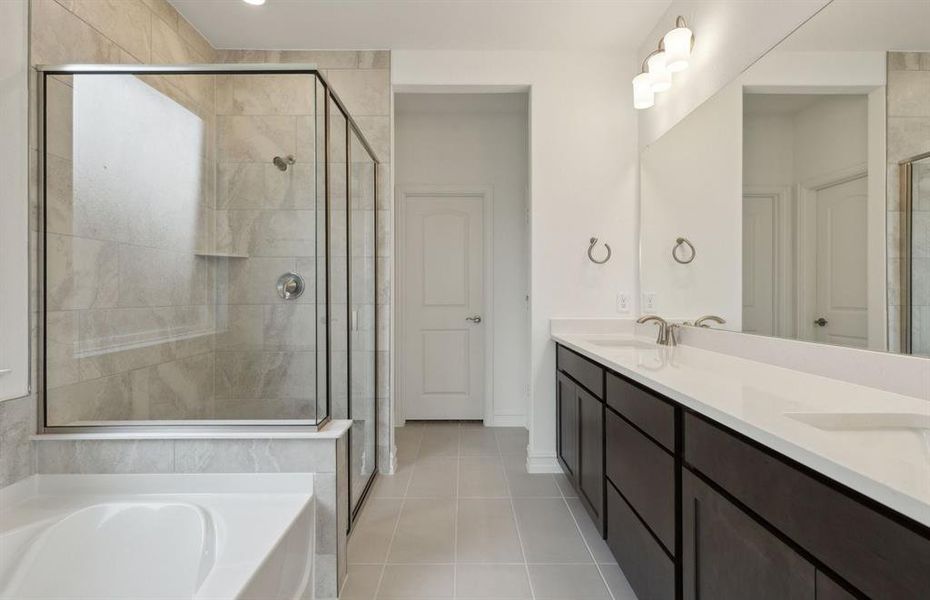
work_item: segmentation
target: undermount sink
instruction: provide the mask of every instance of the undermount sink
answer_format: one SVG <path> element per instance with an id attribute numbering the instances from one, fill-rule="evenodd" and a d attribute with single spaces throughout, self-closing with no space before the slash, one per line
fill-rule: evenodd
<path id="1" fill-rule="evenodd" d="M 656 348 L 656 345 L 638 340 L 630 339 L 606 338 L 590 338 L 592 339 L 586 340 L 595 345 L 608 348 L 630 348 L 643 349 L 647 350 Z"/>
<path id="2" fill-rule="evenodd" d="M 930 414 L 905 413 L 785 413 L 787 417 L 820 429 L 830 431 L 905 431 L 912 430 L 919 433 L 930 432 Z"/>

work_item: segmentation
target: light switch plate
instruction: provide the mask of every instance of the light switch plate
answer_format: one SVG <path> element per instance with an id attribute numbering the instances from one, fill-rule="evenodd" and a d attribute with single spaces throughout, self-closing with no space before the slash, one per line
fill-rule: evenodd
<path id="1" fill-rule="evenodd" d="M 629 314 L 632 309 L 632 298 L 628 293 L 624 292 L 617 293 L 616 302 L 616 309 L 619 314 Z"/>

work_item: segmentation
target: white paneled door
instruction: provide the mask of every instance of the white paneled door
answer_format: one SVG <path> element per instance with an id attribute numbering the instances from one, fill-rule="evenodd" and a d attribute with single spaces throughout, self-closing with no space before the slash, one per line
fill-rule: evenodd
<path id="1" fill-rule="evenodd" d="M 743 305 L 742 328 L 744 332 L 765 335 L 775 335 L 776 317 L 775 313 L 776 289 L 775 280 L 777 276 L 775 261 L 776 197 L 772 195 L 759 195 L 755 196 L 744 196 L 743 205 Z"/>
<path id="2" fill-rule="evenodd" d="M 484 364 L 486 325 L 484 315 L 484 194 L 426 193 L 409 194 L 401 192 L 404 211 L 403 285 L 401 302 L 403 307 L 403 386 L 406 419 L 482 419 L 484 415 L 485 369 Z"/>
<path id="3" fill-rule="evenodd" d="M 868 178 L 860 177 L 842 183 L 819 189 L 816 198 L 816 220 L 817 234 L 816 299 L 814 336 L 817 341 L 866 348 L 868 341 L 867 265 L 867 220 Z"/>

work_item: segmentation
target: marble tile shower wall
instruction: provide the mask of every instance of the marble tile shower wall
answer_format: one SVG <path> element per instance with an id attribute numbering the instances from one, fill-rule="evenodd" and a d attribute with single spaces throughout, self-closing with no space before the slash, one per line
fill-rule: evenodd
<path id="1" fill-rule="evenodd" d="M 221 261 L 217 290 L 216 415 L 221 418 L 315 418 L 316 310 L 317 246 L 315 77 L 308 75 L 225 75 L 217 77 L 216 100 L 218 133 L 216 251 L 245 257 Z M 308 287 L 294 302 L 281 299 L 275 289 L 277 277 L 289 271 L 302 275 Z M 271 162 L 274 157 L 294 157 L 295 163 L 282 172 Z"/>
<path id="2" fill-rule="evenodd" d="M 61 425 L 84 421 L 209 417 L 213 411 L 213 299 L 210 294 L 216 265 L 198 254 L 213 245 L 215 104 L 213 76 L 148 77 L 121 81 L 121 86 L 109 79 L 59 77 L 47 82 L 48 193 L 47 198 L 47 402 L 49 423 Z M 214 50 L 168 6 L 162 3 L 35 0 L 32 8 L 32 65 L 90 62 L 211 62 Z M 174 172 L 177 165 L 155 164 L 177 151 L 201 163 L 188 168 L 199 188 L 184 198 L 197 206 L 178 206 L 182 190 L 168 183 L 158 186 L 160 168 Z M 140 80 L 173 102 L 147 124 L 135 114 L 120 115 L 120 102 L 144 104 L 146 111 L 159 105 L 137 86 Z M 107 133 L 139 140 L 138 148 L 114 144 L 102 150 L 123 150 L 130 158 L 123 162 L 116 156 L 95 157 L 95 146 Z M 80 96 L 106 84 L 113 94 L 96 98 L 113 104 L 101 108 L 101 115 L 85 112 L 99 108 Z M 186 147 L 152 150 L 152 140 L 180 138 Z M 199 136 L 183 130 L 195 121 L 178 122 L 187 113 L 173 108 L 175 104 L 195 115 Z M 93 167 L 109 168 L 107 178 L 97 177 Z M 72 119 L 75 109 L 85 121 Z"/>
<path id="3" fill-rule="evenodd" d="M 340 96 L 381 162 L 378 172 L 377 227 L 376 236 L 377 258 L 376 264 L 377 364 L 376 392 L 378 417 L 378 467 L 381 472 L 389 472 L 391 468 L 391 450 L 393 446 L 393 417 L 390 404 L 390 378 L 391 262 L 391 254 L 393 246 L 393 222 L 391 210 L 393 202 L 393 189 L 391 181 L 391 100 L 390 51 L 294 51 L 220 50 L 217 56 L 217 62 L 238 63 L 315 63 Z"/>
<path id="4" fill-rule="evenodd" d="M 889 349 L 899 349 L 901 328 L 899 310 L 901 305 L 900 270 L 901 251 L 900 244 L 901 201 L 898 162 L 930 151 L 930 53 L 915 53 L 893 52 L 888 54 L 887 102 L 887 157 L 888 165 L 887 188 L 888 261 Z M 930 168 L 922 167 L 915 168 L 914 176 L 917 182 L 912 210 L 912 348 L 914 353 L 930 355 Z"/>
<path id="5" fill-rule="evenodd" d="M 181 17 L 166 0 L 128 0 L 124 2 L 102 2 L 94 0 L 30 0 L 30 64 L 105 63 L 201 63 L 215 61 L 215 51 L 197 31 Z M 32 474 L 35 470 L 35 451 L 29 437 L 36 431 L 36 399 L 34 394 L 28 397 L 0 403 L 0 488 Z M 33 102 L 30 117 L 30 160 L 33 185 L 37 180 L 37 121 Z M 38 230 L 37 191 L 34 184 L 30 192 L 32 245 L 34 257 Z M 32 390 L 36 389 L 37 370 L 36 349 L 38 345 L 36 336 L 37 306 L 34 301 L 31 307 L 33 327 Z M 33 299 L 37 298 L 37 268 L 33 263 L 30 283 Z M 180 90 L 183 96 L 197 97 L 199 89 L 191 87 Z M 67 82 L 63 80 L 54 84 L 53 92 L 65 92 Z M 52 173 L 64 163 L 52 160 L 48 166 Z M 66 178 L 53 177 L 53 182 L 67 182 Z M 93 250 L 93 244 L 86 244 L 82 251 Z M 35 98 L 33 71 L 31 97 Z M 65 191 L 52 187 L 49 194 Z M 191 83 L 174 82 L 181 85 L 198 85 Z M 60 240 L 65 246 L 69 240 Z"/>

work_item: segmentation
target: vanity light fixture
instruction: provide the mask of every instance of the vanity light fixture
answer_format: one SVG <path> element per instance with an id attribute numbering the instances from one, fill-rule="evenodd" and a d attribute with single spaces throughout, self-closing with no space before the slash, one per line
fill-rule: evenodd
<path id="1" fill-rule="evenodd" d="M 694 42 L 694 36 L 691 29 L 687 27 L 684 17 L 680 16 L 676 18 L 676 27 L 667 33 L 660 41 L 657 49 L 647 56 L 643 63 L 640 74 L 633 78 L 633 93 L 634 109 L 646 109 L 652 107 L 655 102 L 655 94 L 664 92 L 670 89 L 672 84 L 672 73 L 682 71 L 688 67 Z"/>
<path id="2" fill-rule="evenodd" d="M 687 26 L 684 17 L 680 16 L 676 20 L 676 28 L 665 34 L 662 44 L 664 48 L 666 56 L 666 66 L 667 70 L 673 73 L 685 70 L 689 64 L 694 38 L 692 31 Z"/>
<path id="3" fill-rule="evenodd" d="M 650 76 L 651 90 L 656 93 L 660 93 L 670 89 L 672 82 L 672 76 L 666 65 L 666 53 L 661 48 L 651 54 L 646 60 L 647 70 Z"/>
<path id="4" fill-rule="evenodd" d="M 646 72 L 642 72 L 633 79 L 633 91 L 634 107 L 637 109 L 645 109 L 654 106 L 655 93 L 652 88 L 650 74 Z"/>
<path id="5" fill-rule="evenodd" d="M 266 0 L 242 0 L 246 3 L 250 5 L 256 6 L 260 6 L 265 4 Z"/>

